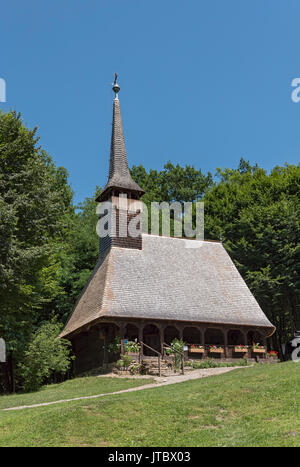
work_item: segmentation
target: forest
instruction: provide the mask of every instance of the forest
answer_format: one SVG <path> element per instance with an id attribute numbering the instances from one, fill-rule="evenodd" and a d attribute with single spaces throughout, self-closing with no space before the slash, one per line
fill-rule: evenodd
<path id="1" fill-rule="evenodd" d="M 96 187 L 90 197 L 75 206 L 66 168 L 56 167 L 51 156 L 40 147 L 36 129 L 26 128 L 19 113 L 12 111 L 0 114 L 0 336 L 6 340 L 11 390 L 31 388 L 36 384 L 30 381 L 30 375 L 36 374 L 35 381 L 43 381 L 51 376 L 54 370 L 59 373 L 66 369 L 66 361 L 71 359 L 67 342 L 62 341 L 58 350 L 52 344 L 71 311 L 97 260 L 99 244 L 96 228 L 97 219 L 95 198 L 101 187 Z M 147 204 L 153 201 L 205 201 L 205 239 L 221 240 L 264 312 L 277 329 L 270 342 L 272 348 L 280 352 L 282 344 L 292 337 L 296 328 L 300 329 L 299 308 L 300 276 L 300 166 L 285 164 L 268 171 L 256 164 L 252 165 L 242 156 L 237 168 L 216 168 L 215 173 L 207 173 L 188 165 L 183 167 L 167 161 L 162 170 L 147 170 L 141 165 L 132 167 L 131 175 L 145 191 L 143 201 Z M 6 384 L 0 372 L 0 392 L 5 390 Z M 39 359 L 48 362 L 44 369 L 37 365 Z M 54 352 L 49 352 L 50 343 Z"/>

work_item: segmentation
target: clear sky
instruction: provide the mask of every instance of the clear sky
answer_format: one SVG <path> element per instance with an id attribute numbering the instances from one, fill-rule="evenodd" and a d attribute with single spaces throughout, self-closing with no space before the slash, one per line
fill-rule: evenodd
<path id="1" fill-rule="evenodd" d="M 12 0 L 0 4 L 0 77 L 7 81 L 7 102 L 0 105 L 5 110 L 12 108 L 20 111 L 27 126 L 38 126 L 41 145 L 50 153 L 57 165 L 67 167 L 76 202 L 92 195 L 96 185 L 104 186 L 107 179 L 113 96 L 111 85 L 115 71 L 119 74 L 120 96 L 129 165 L 139 164 L 160 170 L 168 160 L 182 165 L 189 164 L 213 173 L 216 167 L 236 167 L 241 156 L 267 169 L 286 163 L 297 164 L 300 158 L 300 104 L 291 100 L 292 80 L 300 76 L 300 0 L 25 0 Z"/>

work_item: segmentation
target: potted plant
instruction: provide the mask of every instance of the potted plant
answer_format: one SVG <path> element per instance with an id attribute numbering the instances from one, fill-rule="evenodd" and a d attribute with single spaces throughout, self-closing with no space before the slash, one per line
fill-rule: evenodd
<path id="1" fill-rule="evenodd" d="M 220 353 L 220 354 L 224 352 L 224 349 L 222 347 L 214 345 L 210 345 L 209 350 L 210 353 Z"/>
<path id="2" fill-rule="evenodd" d="M 268 353 L 269 358 L 273 359 L 277 359 L 278 357 L 278 352 L 274 351 L 275 350 L 270 350 Z"/>
<path id="3" fill-rule="evenodd" d="M 121 349 L 121 340 L 119 336 L 116 336 L 113 341 L 107 346 L 107 351 L 110 353 L 116 354 L 120 353 Z"/>
<path id="4" fill-rule="evenodd" d="M 248 351 L 248 350 L 247 346 L 240 344 L 241 345 L 236 345 L 234 348 L 234 352 L 239 353 L 247 353 Z"/>
<path id="5" fill-rule="evenodd" d="M 139 345 L 136 341 L 132 341 L 124 340 L 124 353 L 132 357 L 138 357 L 139 355 L 140 346 Z M 117 354 L 121 352 L 121 340 L 119 336 L 117 336 L 107 347 L 108 352 L 112 353 Z"/>
<path id="6" fill-rule="evenodd" d="M 182 340 L 175 338 L 171 343 L 169 348 L 166 349 L 166 355 L 171 356 L 173 356 L 174 360 L 174 365 L 175 371 L 179 369 L 183 361 L 182 358 L 184 350 L 185 343 Z"/>
<path id="7" fill-rule="evenodd" d="M 127 341 L 124 346 L 124 349 L 126 353 L 126 355 L 133 357 L 138 357 L 139 355 L 140 348 L 139 344 L 135 341 Z"/>
<path id="8" fill-rule="evenodd" d="M 204 353 L 204 347 L 201 345 L 197 345 L 193 344 L 189 346 L 189 352 L 192 353 Z"/>
<path id="9" fill-rule="evenodd" d="M 252 351 L 255 353 L 264 353 L 266 352 L 265 347 L 261 345 L 258 343 L 253 343 L 252 347 Z"/>

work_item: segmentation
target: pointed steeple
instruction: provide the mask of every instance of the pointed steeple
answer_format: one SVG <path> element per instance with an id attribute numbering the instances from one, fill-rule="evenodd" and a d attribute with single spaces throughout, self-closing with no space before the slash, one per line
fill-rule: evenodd
<path id="1" fill-rule="evenodd" d="M 108 199 L 108 198 L 113 190 L 119 193 L 127 193 L 133 195 L 134 198 L 139 198 L 144 194 L 144 190 L 132 179 L 128 166 L 123 130 L 121 115 L 120 103 L 118 95 L 120 88 L 117 82 L 117 75 L 115 75 L 115 81 L 113 85 L 113 89 L 115 93 L 115 98 L 113 102 L 113 110 L 112 133 L 111 139 L 110 160 L 108 181 L 104 189 L 95 201 L 102 201 Z"/>

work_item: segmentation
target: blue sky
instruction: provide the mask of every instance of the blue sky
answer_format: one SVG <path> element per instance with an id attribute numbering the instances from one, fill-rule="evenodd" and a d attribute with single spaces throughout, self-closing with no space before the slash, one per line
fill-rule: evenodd
<path id="1" fill-rule="evenodd" d="M 111 84 L 115 70 L 119 74 L 120 96 L 129 165 L 142 164 L 147 168 L 161 169 L 168 160 L 182 165 L 189 164 L 213 173 L 216 167 L 236 167 L 241 156 L 269 170 L 276 165 L 298 164 L 300 152 L 300 105 L 291 101 L 291 81 L 300 75 L 299 36 L 300 0 L 150 0 L 25 0 L 14 0 L 0 4 L 0 77 L 7 81 L 7 102 L 0 105 L 5 110 L 12 108 L 20 111 L 27 126 L 38 126 L 41 145 L 49 152 L 57 164 L 67 168 L 77 203 L 92 194 L 96 185 L 104 186 L 107 179 L 113 96 Z"/>

